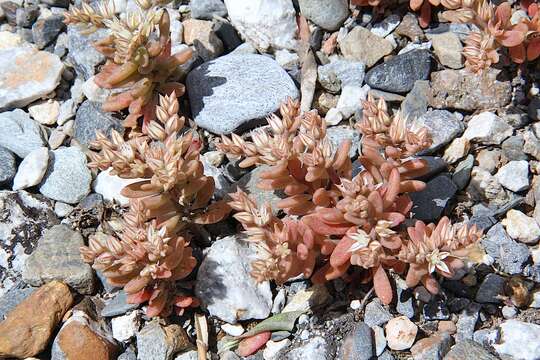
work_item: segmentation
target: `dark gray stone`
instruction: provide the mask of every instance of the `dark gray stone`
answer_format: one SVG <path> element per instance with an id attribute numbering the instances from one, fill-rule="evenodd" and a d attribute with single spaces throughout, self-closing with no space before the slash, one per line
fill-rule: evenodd
<path id="1" fill-rule="evenodd" d="M 17 26 L 21 27 L 25 27 L 27 28 L 31 27 L 38 17 L 40 11 L 38 5 L 30 5 L 23 8 L 18 8 L 16 11 L 16 20 Z"/>
<path id="2" fill-rule="evenodd" d="M 41 3 L 48 5 L 52 7 L 68 8 L 70 2 L 68 1 L 70 0 L 40 0 Z"/>
<path id="3" fill-rule="evenodd" d="M 416 119 L 410 122 L 411 126 L 417 128 L 426 128 L 429 132 L 432 138 L 433 143 L 427 152 L 434 152 L 450 142 L 464 131 L 464 125 L 462 121 L 462 116 L 457 113 L 452 113 L 445 110 L 435 110 L 428 112 Z"/>
<path id="4" fill-rule="evenodd" d="M 456 325 L 457 329 L 456 337 L 456 341 L 472 340 L 481 307 L 481 305 L 476 303 L 471 303 L 459 313 L 458 320 Z"/>
<path id="5" fill-rule="evenodd" d="M 44 48 L 55 40 L 61 31 L 65 29 L 66 25 L 64 23 L 64 15 L 53 15 L 46 18 L 39 20 L 33 24 L 32 28 L 32 32 L 34 43 L 38 46 L 39 50 Z"/>
<path id="6" fill-rule="evenodd" d="M 450 201 L 451 201 L 457 192 L 457 188 L 450 178 L 446 174 L 442 174 L 427 182 L 426 188 L 420 192 L 411 193 L 411 198 L 414 204 L 412 210 L 414 220 L 415 219 L 426 221 L 431 221 L 438 220 L 442 215 Z"/>
<path id="7" fill-rule="evenodd" d="M 44 139 L 43 133 L 38 123 L 34 121 L 30 118 L 29 114 L 20 109 L 17 109 L 13 111 L 0 113 L 0 145 L 16 154 L 18 157 L 23 158 L 35 149 L 45 146 L 46 143 Z"/>
<path id="8" fill-rule="evenodd" d="M 392 319 L 394 318 L 390 313 L 381 303 L 378 299 L 371 301 L 366 307 L 364 314 L 364 322 L 369 326 L 382 326 Z"/>
<path id="9" fill-rule="evenodd" d="M 424 304 L 423 309 L 423 314 L 424 318 L 428 321 L 439 320 L 447 320 L 451 317 L 448 309 L 444 300 L 439 298 L 433 298 L 428 303 Z"/>
<path id="10" fill-rule="evenodd" d="M 493 258 L 501 271 L 513 275 L 522 273 L 522 272 L 529 257 L 529 250 L 527 245 L 519 243 L 508 236 L 502 224 L 499 223 L 492 227 L 486 234 L 481 241 L 481 243 L 487 254 Z"/>
<path id="11" fill-rule="evenodd" d="M 21 302 L 29 296 L 36 288 L 14 288 L 9 290 L 6 294 L 0 297 L 0 323 L 6 317 L 8 313 L 12 310 Z"/>
<path id="12" fill-rule="evenodd" d="M 480 303 L 501 303 L 500 296 L 504 295 L 505 278 L 499 275 L 491 273 L 486 276 L 482 282 L 477 292 L 475 300 Z"/>
<path id="13" fill-rule="evenodd" d="M 446 170 L 447 168 L 447 164 L 445 160 L 440 157 L 430 156 L 419 156 L 418 158 L 425 160 L 427 164 L 427 173 L 422 176 L 416 179 L 424 181 L 431 179 L 436 175 Z"/>
<path id="14" fill-rule="evenodd" d="M 505 140 L 502 144 L 502 149 L 504 157 L 509 161 L 514 161 L 527 160 L 528 158 L 526 154 L 524 153 L 523 149 L 525 141 L 522 135 L 515 135 L 517 136 L 512 136 Z"/>
<path id="15" fill-rule="evenodd" d="M 81 34 L 78 28 L 72 24 L 67 27 L 68 43 L 68 60 L 73 66 L 77 74 L 85 80 L 87 80 L 95 74 L 96 66 L 104 62 L 105 60 L 105 56 L 97 51 L 92 45 L 92 43 L 108 36 L 109 31 L 105 29 L 99 29 L 93 33 L 88 35 Z"/>
<path id="16" fill-rule="evenodd" d="M 414 303 L 414 297 L 413 293 L 411 289 L 404 289 L 398 286 L 396 290 L 397 290 L 396 308 L 397 312 L 411 319 L 415 316 L 416 313 Z"/>
<path id="17" fill-rule="evenodd" d="M 139 307 L 139 304 L 131 304 L 127 303 L 127 296 L 124 290 L 120 290 L 111 300 L 107 302 L 105 306 L 101 312 L 101 316 L 106 317 L 113 317 L 125 314 L 126 313 Z"/>
<path id="18" fill-rule="evenodd" d="M 228 53 L 232 51 L 242 44 L 242 40 L 235 29 L 230 23 L 221 21 L 217 21 L 213 28 L 214 33 L 220 38 L 222 42 L 224 47 L 225 53 Z"/>
<path id="19" fill-rule="evenodd" d="M 17 24 L 16 17 L 16 13 L 18 8 L 19 10 L 19 5 L 11 1 L 8 1 L 0 3 L 0 7 L 1 7 L 4 13 L 4 15 L 8 23 L 9 24 L 14 26 Z"/>
<path id="20" fill-rule="evenodd" d="M 103 112 L 101 109 L 101 104 L 85 100 L 79 107 L 76 113 L 74 132 L 74 137 L 80 144 L 87 145 L 96 138 L 96 131 L 100 131 L 108 136 L 113 128 L 114 129 L 122 134 L 124 129 L 123 128 L 120 121 L 116 119 L 108 113 Z"/>
<path id="21" fill-rule="evenodd" d="M 431 71 L 431 55 L 429 51 L 420 49 L 411 51 L 401 55 L 396 56 L 384 63 L 375 67 L 368 72 L 365 80 L 367 84 L 374 88 L 386 91 L 402 93 L 410 91 L 417 80 L 427 80 Z"/>
<path id="22" fill-rule="evenodd" d="M 345 337 L 341 350 L 340 358 L 344 360 L 371 360 L 375 355 L 375 347 L 373 331 L 366 323 L 361 322 L 356 324 L 352 331 Z"/>
<path id="23" fill-rule="evenodd" d="M 427 112 L 429 102 L 430 90 L 429 80 L 419 80 L 414 83 L 414 85 L 412 89 L 407 95 L 401 105 L 401 113 L 406 119 L 413 120 L 423 115 Z"/>
<path id="24" fill-rule="evenodd" d="M 231 54 L 206 63 L 193 70 L 188 76 L 186 84 L 194 120 L 200 127 L 217 134 L 224 134 L 248 129 L 262 123 L 262 119 L 277 110 L 283 101 L 290 97 L 296 98 L 300 95 L 293 81 L 277 62 L 268 57 L 260 55 L 237 55 Z"/>
<path id="25" fill-rule="evenodd" d="M 16 172 L 17 172 L 16 161 L 14 154 L 10 151 L 0 146 L 0 184 L 6 184 L 12 181 L 15 176 Z"/>
<path id="26" fill-rule="evenodd" d="M 528 115 L 532 120 L 536 121 L 540 120 L 540 96 L 535 96 L 530 102 L 528 106 Z"/>
<path id="27" fill-rule="evenodd" d="M 347 18 L 349 14 L 348 0 L 298 0 L 300 11 L 307 19 L 312 20 L 312 22 L 326 30 L 333 31 L 338 30 L 339 28 Z"/>
<path id="28" fill-rule="evenodd" d="M 468 184 L 470 180 L 472 168 L 474 167 L 474 160 L 475 162 L 474 156 L 470 154 L 463 160 L 457 165 L 452 176 L 452 180 L 459 190 L 464 189 Z"/>
<path id="29" fill-rule="evenodd" d="M 191 14 L 192 18 L 199 19 L 208 20 L 212 20 L 214 15 L 225 17 L 227 14 L 227 9 L 225 5 L 222 0 L 191 0 L 190 4 Z"/>

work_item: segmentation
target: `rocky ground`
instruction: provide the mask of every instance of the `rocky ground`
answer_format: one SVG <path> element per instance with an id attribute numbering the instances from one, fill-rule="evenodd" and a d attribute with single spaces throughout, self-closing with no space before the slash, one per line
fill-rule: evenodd
<path id="1" fill-rule="evenodd" d="M 196 51 L 193 60 L 183 67 L 187 92 L 182 109 L 197 124 L 208 145 L 203 156 L 206 174 L 215 178 L 219 197 L 239 186 L 263 202 L 276 202 L 279 196 L 258 191 L 258 171 L 245 170 L 215 151 L 214 140 L 218 134 L 243 133 L 257 126 L 288 97 L 302 98 L 302 109 L 316 108 L 325 117 L 334 143 L 349 138 L 353 140 L 352 159 L 358 155 L 359 134 L 351 126 L 362 114 L 361 101 L 369 94 L 386 99 L 392 109 L 407 115 L 410 125 L 429 128 L 435 142 L 423 156 L 430 164 L 426 190 L 414 195 L 414 218 L 430 221 L 447 214 L 454 220 L 474 222 L 486 232 L 482 242 L 490 263 L 471 268 L 456 280 L 444 280 L 439 296 L 431 296 L 423 286 L 407 290 L 402 280 L 396 278 L 397 301 L 390 306 L 381 305 L 367 286 L 336 281 L 313 287 L 309 280 L 298 279 L 277 287 L 267 282 L 256 284 L 247 271 L 254 250 L 236 239 L 238 232 L 234 219 L 200 229 L 203 236 L 192 243 L 200 265 L 189 279 L 202 307 L 168 319 L 147 319 L 137 306 L 126 304 L 124 291 L 104 284 L 102 277 L 80 259 L 79 248 L 101 226 L 113 226 L 127 200 L 118 193 L 127 182 L 102 171 L 98 176 L 87 168 L 87 146 L 97 131 L 122 130 L 119 114 L 103 113 L 100 106 L 109 93 L 97 87 L 91 79 L 105 58 L 90 46 L 107 31 L 101 30 L 87 37 L 61 21 L 69 0 L 0 0 L 0 321 L 10 314 L 9 319 L 0 323 L 0 356 L 28 357 L 39 352 L 38 359 L 197 359 L 194 312 L 206 315 L 209 323 L 209 355 L 213 359 L 239 359 L 235 352 L 221 351 L 223 335 L 239 335 L 259 320 L 284 311 L 303 310 L 292 332 L 275 332 L 266 347 L 248 359 L 505 359 L 540 359 L 540 291 L 535 290 L 540 279 L 540 125 L 540 63 L 517 67 L 503 55 L 500 64 L 480 76 L 463 69 L 462 43 L 470 27 L 439 22 L 423 30 L 405 3 L 376 15 L 368 8 L 351 8 L 344 0 L 250 0 L 251 7 L 241 0 L 194 0 L 171 4 L 173 50 L 191 45 Z M 301 14 L 310 21 L 309 52 L 297 36 L 296 15 Z M 135 6 L 131 1 L 114 0 L 119 14 Z"/>

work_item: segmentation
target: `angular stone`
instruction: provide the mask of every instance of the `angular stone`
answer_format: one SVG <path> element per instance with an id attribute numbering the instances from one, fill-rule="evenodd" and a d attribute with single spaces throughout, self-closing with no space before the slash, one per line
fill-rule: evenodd
<path id="1" fill-rule="evenodd" d="M 496 274 L 488 274 L 484 279 L 481 284 L 478 290 L 475 298 L 477 302 L 482 303 L 499 303 L 502 301 L 500 296 L 504 295 L 504 286 L 506 282 L 504 278 Z"/>
<path id="2" fill-rule="evenodd" d="M 540 346 L 538 339 L 540 336 L 540 325 L 528 323 L 516 320 L 507 320 L 500 325 L 501 338 L 499 339 L 498 343 L 493 345 L 494 348 L 499 355 L 516 359 L 533 360 L 540 358 Z"/>
<path id="3" fill-rule="evenodd" d="M 327 64 L 318 67 L 318 81 L 325 89 L 333 93 L 339 92 L 343 85 L 355 85 L 360 86 L 364 80 L 365 71 L 365 67 L 363 63 L 354 61 L 344 60 L 335 60 Z"/>
<path id="4" fill-rule="evenodd" d="M 453 343 L 453 339 L 447 332 L 439 334 L 437 333 L 429 337 L 420 340 L 411 348 L 411 352 L 415 360 L 442 360 L 449 351 Z"/>
<path id="5" fill-rule="evenodd" d="M 465 359 L 486 360 L 499 360 L 496 356 L 492 355 L 484 348 L 479 344 L 471 340 L 466 340 L 456 343 L 451 349 L 444 358 L 444 360 L 461 360 Z"/>
<path id="6" fill-rule="evenodd" d="M 346 59 L 354 60 L 364 63 L 368 68 L 373 66 L 382 58 L 392 52 L 393 48 L 392 44 L 389 41 L 374 34 L 370 31 L 360 26 L 356 26 L 347 34 L 340 44 L 342 52 Z"/>
<path id="7" fill-rule="evenodd" d="M 407 95 L 404 100 L 401 104 L 401 112 L 404 117 L 412 121 L 424 115 L 427 111 L 431 89 L 428 80 L 419 80 L 414 83 L 413 87 Z"/>
<path id="8" fill-rule="evenodd" d="M 393 319 L 388 322 L 385 327 L 387 341 L 388 343 L 388 347 L 393 350 L 404 350 L 408 349 L 413 345 L 418 331 L 418 327 L 411 321 L 405 316 L 401 316 Z"/>
<path id="9" fill-rule="evenodd" d="M 521 274 L 529 257 L 529 248 L 524 244 L 520 244 L 510 238 L 504 229 L 503 225 L 499 223 L 492 227 L 482 239 L 481 243 L 488 255 L 494 259 L 501 271 L 511 275 Z"/>
<path id="10" fill-rule="evenodd" d="M 40 19 L 32 26 L 32 34 L 34 42 L 38 47 L 39 49 L 43 49 L 57 38 L 59 33 L 64 30 L 66 26 L 63 21 L 64 20 L 64 16 L 60 14 L 56 15 L 52 15 L 48 17 Z"/>
<path id="11" fill-rule="evenodd" d="M 446 33 L 428 35 L 428 39 L 431 40 L 436 55 L 440 62 L 445 66 L 454 69 L 459 69 L 463 68 L 463 58 L 462 53 L 463 47 L 459 38 L 457 35 L 451 32 L 444 32 Z"/>
<path id="12" fill-rule="evenodd" d="M 127 303 L 127 295 L 124 290 L 120 290 L 110 301 L 106 303 L 105 307 L 101 310 L 101 316 L 106 317 L 112 317 L 122 315 L 129 311 L 133 310 L 139 307 L 139 304 L 131 304 Z"/>
<path id="13" fill-rule="evenodd" d="M 227 14 L 227 10 L 222 0 L 193 0 L 190 2 L 191 16 L 195 19 L 212 20 L 214 15 L 225 17 Z"/>
<path id="14" fill-rule="evenodd" d="M 393 32 L 395 28 L 399 25 L 401 21 L 400 16 L 396 14 L 388 15 L 384 20 L 374 24 L 370 31 L 379 36 L 384 38 L 388 35 Z"/>
<path id="15" fill-rule="evenodd" d="M 484 144 L 501 144 L 503 140 L 512 135 L 513 131 L 512 127 L 510 126 L 499 117 L 491 112 L 483 112 L 474 116 L 473 116 L 467 125 L 467 128 L 464 134 L 464 137 L 471 141 L 478 142 Z"/>
<path id="16" fill-rule="evenodd" d="M 365 309 L 364 316 L 364 323 L 371 327 L 376 326 L 381 326 L 385 324 L 393 318 L 389 311 L 385 308 L 383 306 L 379 300 L 374 300 L 367 305 Z"/>
<path id="17" fill-rule="evenodd" d="M 13 111 L 0 113 L 0 146 L 1 146 L 13 152 L 21 158 L 25 157 L 32 151 L 42 147 L 45 145 L 44 135 L 38 123 L 30 119 L 29 115 L 22 110 L 17 109 Z"/>
<path id="18" fill-rule="evenodd" d="M 45 146 L 34 150 L 27 155 L 20 164 L 16 175 L 13 181 L 13 190 L 18 190 L 27 188 L 36 185 L 40 183 L 47 169 L 49 158 L 49 151 Z"/>
<path id="19" fill-rule="evenodd" d="M 142 360 L 158 359 L 163 360 L 171 360 L 175 353 L 191 348 L 192 346 L 183 328 L 176 324 L 172 324 L 164 327 L 158 320 L 154 320 L 147 323 L 137 335 L 137 344 L 138 354 L 137 359 Z"/>
<path id="20" fill-rule="evenodd" d="M 350 333 L 344 338 L 341 350 L 340 358 L 344 360 L 371 360 L 375 355 L 375 351 L 373 331 L 367 324 L 361 322 L 356 324 Z"/>
<path id="21" fill-rule="evenodd" d="M 469 155 L 466 159 L 460 162 L 456 167 L 453 175 L 452 176 L 452 180 L 459 190 L 464 189 L 468 184 L 470 180 L 472 168 L 474 167 L 474 162 L 475 160 L 473 155 Z"/>
<path id="22" fill-rule="evenodd" d="M 15 176 L 17 170 L 15 158 L 14 154 L 10 151 L 0 146 L 0 184 L 5 184 L 11 182 Z"/>
<path id="23" fill-rule="evenodd" d="M 208 61 L 214 59 L 223 53 L 223 44 L 222 42 L 212 29 L 213 25 L 211 21 L 192 19 L 188 19 L 183 22 L 184 28 L 184 40 L 186 44 L 194 46 L 198 55 L 205 61 Z"/>
<path id="24" fill-rule="evenodd" d="M 201 65 L 189 74 L 186 83 L 195 122 L 204 129 L 217 134 L 226 134 L 235 131 L 245 130 L 261 123 L 261 120 L 278 109 L 283 101 L 289 97 L 296 98 L 300 95 L 291 77 L 272 59 L 261 55 L 228 55 Z M 224 113 L 223 109 L 228 109 Z"/>
<path id="25" fill-rule="evenodd" d="M 429 149 L 430 152 L 434 152 L 451 141 L 464 131 L 464 126 L 458 113 L 454 113 L 444 110 L 434 110 L 428 112 L 411 122 L 411 127 L 417 129 L 422 128 L 426 128 L 429 132 L 432 138 L 433 143 Z"/>
<path id="26" fill-rule="evenodd" d="M 413 87 L 417 80 L 428 80 L 431 69 L 431 53 L 427 50 L 416 50 L 400 55 L 398 55 L 379 65 L 367 72 L 365 82 L 373 88 L 391 92 L 396 92 L 400 93 L 409 92 Z"/>
<path id="27" fill-rule="evenodd" d="M 104 62 L 105 60 L 105 56 L 97 51 L 92 45 L 92 43 L 108 36 L 110 30 L 100 29 L 93 33 L 88 35 L 81 34 L 78 27 L 75 25 L 70 25 L 67 27 L 68 41 L 68 58 L 78 75 L 87 80 L 94 75 L 96 66 Z"/>
<path id="28" fill-rule="evenodd" d="M 523 160 L 521 161 L 511 161 L 506 164 L 500 168 L 496 175 L 501 185 L 508 189 L 512 191 L 517 192 L 523 191 L 529 189 L 530 185 L 529 176 L 529 165 L 527 161 Z"/>
<path id="29" fill-rule="evenodd" d="M 349 14 L 348 0 L 299 0 L 300 12 L 308 19 L 325 30 L 333 31 L 338 30 L 341 25 L 347 18 Z"/>
<path id="30" fill-rule="evenodd" d="M 121 124 L 121 122 L 109 114 L 102 111 L 100 104 L 87 100 L 81 104 L 77 111 L 76 116 L 74 130 L 74 137 L 81 145 L 87 145 L 96 138 L 96 131 L 99 131 L 106 135 L 110 135 L 111 130 L 113 129 L 117 131 L 121 134 L 123 134 L 124 129 Z"/>
<path id="31" fill-rule="evenodd" d="M 431 221 L 439 219 L 445 210 L 448 204 L 453 198 L 457 192 L 457 188 L 450 178 L 444 174 L 442 174 L 427 182 L 427 186 L 423 191 L 411 193 L 410 195 L 414 205 L 412 209 L 413 218 L 424 221 Z"/>
<path id="32" fill-rule="evenodd" d="M 508 234 L 513 239 L 526 244 L 536 244 L 540 238 L 540 227 L 534 218 L 528 216 L 518 210 L 512 209 L 507 212 L 506 217 L 501 223 L 505 227 Z"/>

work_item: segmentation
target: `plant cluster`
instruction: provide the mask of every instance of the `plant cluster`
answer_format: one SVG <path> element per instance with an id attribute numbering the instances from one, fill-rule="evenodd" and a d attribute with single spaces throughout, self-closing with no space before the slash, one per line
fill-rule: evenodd
<path id="1" fill-rule="evenodd" d="M 373 281 L 375 292 L 384 303 L 390 303 L 394 295 L 387 271 L 406 275 L 407 284 L 414 287 L 421 281 L 432 294 L 439 290 L 435 274 L 450 278 L 464 265 L 463 259 L 482 236 L 475 226 L 453 225 L 445 217 L 436 224 L 425 224 L 419 221 L 412 227 L 405 229 L 402 224 L 410 214 L 412 202 L 408 194 L 425 188 L 425 183 L 414 179 L 426 172 L 426 161 L 413 157 L 416 153 L 430 146 L 431 140 L 425 129 L 409 130 L 401 115 L 390 116 L 384 100 L 375 101 L 371 96 L 364 103 L 363 120 L 356 125 L 362 136 L 360 158 L 361 170 L 354 178 L 349 153 L 351 143 L 346 141 L 335 150 L 326 134 L 325 121 L 315 112 L 300 114 L 298 103 L 290 100 L 281 107 L 281 118 L 274 115 L 269 118 L 269 130 L 263 128 L 252 132 L 250 142 L 234 134 L 230 138 L 223 136 L 218 148 L 230 155 L 245 158 L 239 166 L 265 165 L 270 167 L 261 173 L 260 188 L 268 191 L 280 190 L 286 195 L 277 205 L 286 214 L 282 219 L 275 215 L 268 204 L 257 204 L 241 190 L 232 195 L 229 204 L 237 212 L 234 216 L 243 226 L 249 240 L 255 243 L 260 251 L 260 258 L 252 264 L 253 275 L 258 281 L 271 280 L 281 283 L 294 276 L 302 274 L 317 283 L 338 278 L 358 278 L 364 282 Z"/>
<path id="2" fill-rule="evenodd" d="M 184 127 L 184 118 L 178 115 L 179 105 L 174 92 L 169 96 L 161 96 L 155 119 L 148 124 L 147 134 L 137 133 L 127 141 L 118 133 L 113 130 L 110 140 L 102 134 L 98 134 L 97 140 L 90 145 L 99 151 L 89 153 L 91 160 L 90 167 L 105 170 L 111 168 L 111 174 L 124 178 L 141 180 L 124 187 L 121 194 L 129 198 L 129 209 L 124 216 L 121 229 L 113 235 L 90 237 L 89 245 L 81 249 L 83 259 L 105 275 L 111 285 L 124 287 L 130 303 L 148 302 L 147 316 L 166 315 L 175 307 L 177 313 L 181 313 L 184 308 L 197 305 L 197 301 L 190 296 L 178 294 L 175 287 L 177 280 L 183 279 L 191 273 L 196 264 L 190 245 L 191 227 L 195 224 L 206 224 L 219 221 L 229 214 L 229 208 L 222 200 L 209 205 L 214 189 L 214 179 L 204 175 L 200 155 L 200 143 L 194 137 L 194 131 L 180 132 Z"/>
<path id="3" fill-rule="evenodd" d="M 114 6 L 109 3 L 99 3 L 95 8 L 83 3 L 80 8 L 73 7 L 65 15 L 65 23 L 81 25 L 84 32 L 92 32 L 99 28 L 110 29 L 111 34 L 93 44 L 108 60 L 93 80 L 101 88 L 114 90 L 103 105 L 103 110 L 111 112 L 128 109 L 129 114 L 124 121 L 124 127 L 137 128 L 139 118 L 143 118 L 142 131 L 146 132 L 149 123 L 154 117 L 159 94 L 170 94 L 174 91 L 177 96 L 181 96 L 185 90 L 184 85 L 175 81 L 178 66 L 189 60 L 192 54 L 190 49 L 171 55 L 170 20 L 169 14 L 164 8 L 158 8 L 165 2 L 137 0 L 140 11 L 128 13 L 124 18 L 119 18 L 114 15 Z"/>

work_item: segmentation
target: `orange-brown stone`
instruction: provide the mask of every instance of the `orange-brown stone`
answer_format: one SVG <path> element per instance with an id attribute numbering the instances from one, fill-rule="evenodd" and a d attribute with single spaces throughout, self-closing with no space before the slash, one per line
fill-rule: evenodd
<path id="1" fill-rule="evenodd" d="M 103 360 L 116 359 L 116 347 L 107 340 L 96 333 L 86 325 L 77 321 L 72 321 L 63 327 L 58 336 L 58 344 L 66 359 L 71 360 L 93 360 L 98 359 Z"/>

